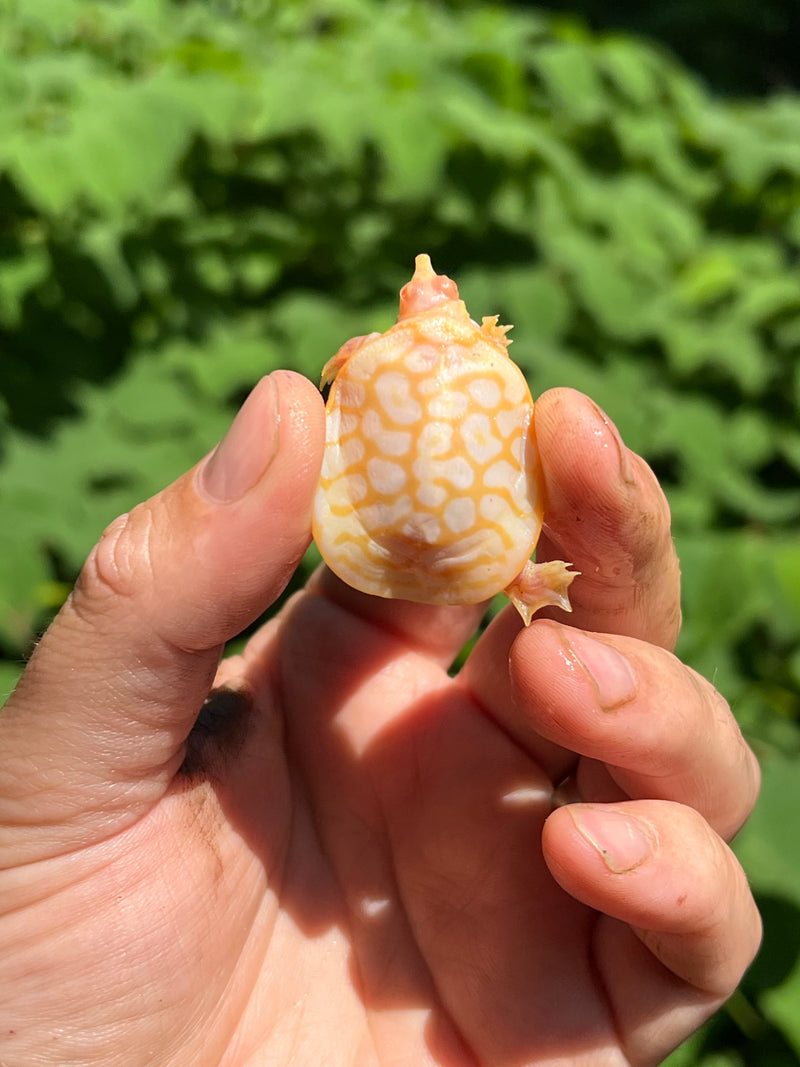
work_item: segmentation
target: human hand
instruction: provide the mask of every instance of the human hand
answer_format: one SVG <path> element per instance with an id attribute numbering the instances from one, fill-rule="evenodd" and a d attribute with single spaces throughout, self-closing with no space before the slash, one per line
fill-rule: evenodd
<path id="1" fill-rule="evenodd" d="M 385 1064 L 644 1064 L 657 1062 L 729 995 L 757 948 L 760 925 L 743 873 L 725 843 L 749 814 L 757 792 L 757 766 L 721 696 L 670 654 L 679 626 L 679 577 L 663 498 L 652 475 L 587 399 L 566 389 L 549 392 L 536 403 L 537 434 L 547 484 L 548 530 L 539 554 L 569 559 L 583 575 L 572 587 L 573 617 L 538 617 L 526 631 L 511 608 L 494 620 L 454 679 L 447 669 L 479 622 L 480 608 L 439 608 L 364 597 L 322 570 L 237 656 L 217 664 L 223 643 L 255 619 L 283 588 L 306 546 L 323 438 L 323 410 L 317 391 L 300 377 L 279 371 L 258 385 L 217 454 L 111 526 L 91 555 L 72 596 L 42 640 L 0 722 L 0 986 L 5 992 L 0 1061 L 5 1064 L 202 1065 Z"/>

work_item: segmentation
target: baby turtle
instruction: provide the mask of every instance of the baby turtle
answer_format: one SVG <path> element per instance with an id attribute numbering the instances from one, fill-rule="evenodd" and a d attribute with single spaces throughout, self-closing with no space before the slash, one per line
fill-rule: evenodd
<path id="1" fill-rule="evenodd" d="M 575 576 L 562 561 L 535 564 L 529 560 L 540 535 L 543 518 L 543 488 L 533 423 L 534 406 L 526 379 L 507 354 L 509 326 L 497 325 L 497 316 L 483 318 L 481 326 L 472 321 L 452 279 L 435 273 L 428 255 L 417 255 L 414 276 L 401 290 L 398 322 L 386 332 L 352 338 L 324 366 L 321 385 L 332 383 L 327 401 L 326 440 L 321 478 L 314 505 L 313 534 L 324 561 L 347 584 L 369 594 L 430 604 L 472 604 L 504 591 L 518 609 L 526 625 L 538 608 L 553 604 L 570 611 L 567 588 Z"/>

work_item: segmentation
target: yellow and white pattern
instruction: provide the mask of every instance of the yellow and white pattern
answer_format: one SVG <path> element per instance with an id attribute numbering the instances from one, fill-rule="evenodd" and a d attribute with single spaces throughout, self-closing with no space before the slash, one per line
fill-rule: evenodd
<path id="1" fill-rule="evenodd" d="M 427 255 L 419 255 L 413 280 L 402 290 L 399 320 L 388 332 L 350 340 L 324 368 L 323 383 L 333 380 L 327 404 L 326 446 L 320 483 L 315 500 L 313 534 L 324 560 L 349 585 L 375 595 L 438 604 L 475 604 L 505 589 L 527 619 L 544 602 L 569 606 L 564 593 L 573 576 L 563 564 L 548 564 L 546 574 L 528 563 L 542 525 L 542 491 L 533 424 L 533 403 L 525 378 L 507 354 L 507 327 L 498 327 L 496 317 L 472 322 L 452 280 L 435 274 Z"/>

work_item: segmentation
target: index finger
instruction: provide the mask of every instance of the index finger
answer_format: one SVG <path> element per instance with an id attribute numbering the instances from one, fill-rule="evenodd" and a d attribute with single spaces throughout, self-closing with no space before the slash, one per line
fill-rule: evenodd
<path id="1" fill-rule="evenodd" d="M 657 480 L 647 463 L 625 446 L 614 424 L 589 398 L 573 390 L 561 388 L 544 393 L 535 404 L 536 437 L 545 483 L 545 528 L 537 550 L 537 560 L 564 559 L 581 573 L 569 589 L 573 612 L 570 622 L 583 629 L 635 637 L 671 650 L 680 631 L 680 570 L 670 530 L 669 506 Z M 563 614 L 550 612 L 554 618 L 564 621 Z"/>

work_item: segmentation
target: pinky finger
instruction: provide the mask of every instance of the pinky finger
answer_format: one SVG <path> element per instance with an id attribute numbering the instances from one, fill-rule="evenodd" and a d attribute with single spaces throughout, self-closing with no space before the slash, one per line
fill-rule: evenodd
<path id="1" fill-rule="evenodd" d="M 619 803 L 566 805 L 552 813 L 544 827 L 543 850 L 552 874 L 565 891 L 600 914 L 594 947 L 596 963 L 633 1062 L 647 1062 L 636 1055 L 635 1048 L 653 1047 L 655 1025 L 668 1046 L 678 1043 L 733 992 L 757 952 L 761 937 L 761 921 L 745 875 L 733 852 L 693 808 L 667 801 L 632 801 Z"/>

